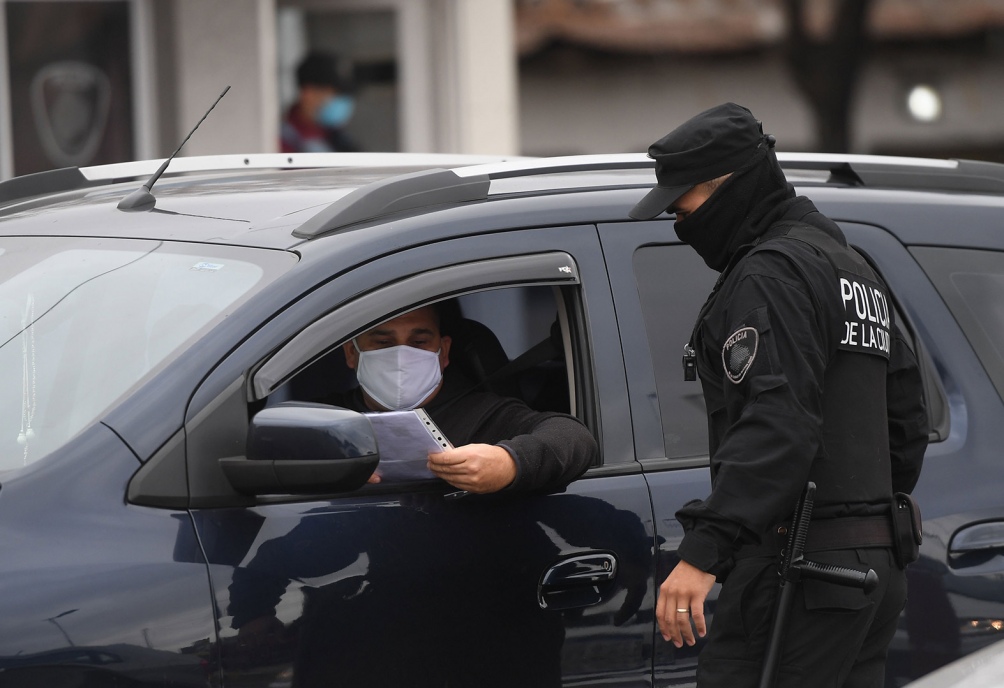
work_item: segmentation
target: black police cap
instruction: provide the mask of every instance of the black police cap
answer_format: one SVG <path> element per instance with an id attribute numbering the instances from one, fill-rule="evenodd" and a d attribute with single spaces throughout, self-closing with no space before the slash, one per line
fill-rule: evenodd
<path id="1" fill-rule="evenodd" d="M 697 184 L 734 172 L 747 162 L 764 140 L 761 126 L 748 109 L 733 103 L 725 103 L 698 114 L 649 147 L 648 155 L 655 160 L 657 184 L 629 213 L 630 217 L 641 220 L 651 219 L 671 207 L 675 201 Z"/>

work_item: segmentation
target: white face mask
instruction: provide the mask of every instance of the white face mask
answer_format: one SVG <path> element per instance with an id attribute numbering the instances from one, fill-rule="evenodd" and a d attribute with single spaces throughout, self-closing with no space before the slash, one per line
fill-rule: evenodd
<path id="1" fill-rule="evenodd" d="M 442 372 L 439 360 L 440 351 L 432 352 L 405 345 L 362 351 L 353 339 L 359 358 L 356 369 L 356 374 L 360 385 L 367 394 L 382 407 L 392 410 L 410 410 L 419 406 L 439 385 L 442 379 Z"/>

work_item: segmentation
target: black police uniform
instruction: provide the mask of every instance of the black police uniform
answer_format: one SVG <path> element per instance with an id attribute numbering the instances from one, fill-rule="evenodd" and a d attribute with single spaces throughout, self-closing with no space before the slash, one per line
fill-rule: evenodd
<path id="1" fill-rule="evenodd" d="M 871 593 L 819 581 L 802 581 L 787 629 L 778 680 L 780 686 L 882 686 L 886 651 L 905 601 L 906 579 L 891 547 L 890 503 L 894 492 L 910 492 L 917 481 L 927 440 L 927 423 L 916 360 L 895 326 L 888 289 L 865 261 L 847 245 L 840 229 L 786 183 L 771 147 L 746 109 L 731 104 L 706 112 L 684 125 L 684 138 L 672 134 L 656 144 L 654 157 L 673 146 L 693 147 L 695 135 L 708 156 L 714 154 L 714 137 L 723 137 L 732 175 L 702 206 L 676 225 L 677 234 L 722 275 L 703 308 L 689 347 L 702 382 L 709 423 L 712 493 L 706 500 L 688 503 L 676 514 L 687 532 L 677 551 L 680 558 L 724 582 L 699 664 L 698 686 L 757 686 L 778 588 L 777 561 L 784 538 L 780 534 L 807 479 L 818 485 L 807 551 L 813 561 L 876 571 L 881 585 Z M 667 183 L 657 205 L 680 190 Z M 651 214 L 652 205 L 636 215 Z"/>

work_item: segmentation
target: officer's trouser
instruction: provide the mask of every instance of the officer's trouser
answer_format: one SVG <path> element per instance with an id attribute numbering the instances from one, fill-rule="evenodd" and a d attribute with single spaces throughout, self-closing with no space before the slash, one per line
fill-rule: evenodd
<path id="1" fill-rule="evenodd" d="M 883 688 L 886 655 L 906 600 L 906 580 L 903 570 L 897 567 L 891 549 L 874 548 L 815 553 L 806 556 L 814 561 L 861 569 L 873 568 L 881 580 L 875 591 L 867 595 L 862 590 L 816 581 L 804 581 L 798 584 L 786 631 L 777 682 L 778 688 Z M 739 560 L 723 585 L 709 630 L 707 644 L 699 655 L 698 688 L 757 688 L 778 592 L 777 558 L 752 557 Z"/>

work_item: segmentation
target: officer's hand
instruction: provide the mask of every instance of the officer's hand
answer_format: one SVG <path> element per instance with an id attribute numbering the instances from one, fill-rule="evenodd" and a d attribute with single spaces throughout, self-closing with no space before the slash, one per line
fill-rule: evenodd
<path id="1" fill-rule="evenodd" d="M 656 613 L 660 630 L 664 639 L 672 642 L 678 648 L 682 647 L 684 642 L 691 647 L 696 642 L 691 623 L 691 618 L 699 636 L 704 637 L 707 629 L 704 613 L 704 602 L 716 580 L 715 575 L 704 572 L 685 561 L 680 561 L 660 587 Z M 690 610 L 688 614 L 677 610 Z"/>
<path id="2" fill-rule="evenodd" d="M 508 451 L 499 446 L 484 444 L 470 444 L 437 453 L 430 453 L 428 467 L 436 475 L 459 489 L 475 493 L 486 493 L 498 491 L 508 486 L 517 476 L 516 464 Z"/>

